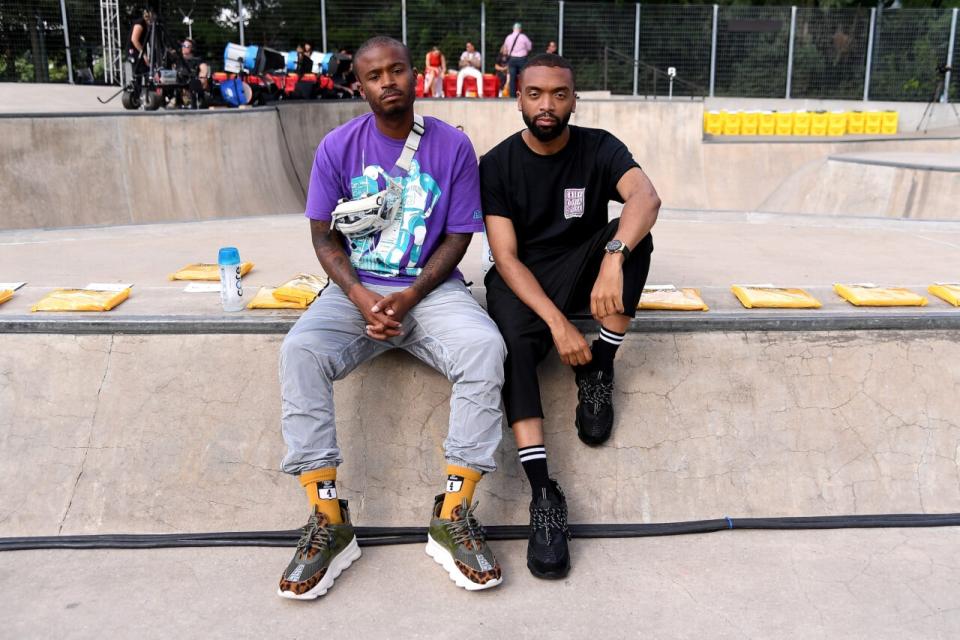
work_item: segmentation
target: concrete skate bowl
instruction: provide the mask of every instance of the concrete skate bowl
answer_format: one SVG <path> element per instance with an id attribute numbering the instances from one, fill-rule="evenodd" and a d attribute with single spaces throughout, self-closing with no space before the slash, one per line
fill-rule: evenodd
<path id="1" fill-rule="evenodd" d="M 181 114 L 133 114 L 0 117 L 0 159 L 6 176 L 0 183 L 0 198 L 5 204 L 4 229 L 41 228 L 196 220 L 270 213 L 302 211 L 303 193 L 286 150 L 275 109 Z"/>
<path id="2" fill-rule="evenodd" d="M 878 216 L 917 219 L 960 219 L 960 153 L 867 152 L 835 154 L 814 162 L 787 178 L 770 197 L 759 206 L 759 210 L 770 212 L 799 212 L 831 215 Z"/>
<path id="3" fill-rule="evenodd" d="M 302 211 L 316 146 L 327 132 L 368 109 L 361 101 L 301 103 L 246 110 L 153 114 L 0 116 L 0 160 L 7 176 L 0 184 L 0 196 L 7 209 L 0 230 L 200 220 Z M 784 140 L 705 141 L 702 130 L 703 103 L 623 100 L 582 100 L 570 122 L 583 126 L 607 128 L 625 142 L 653 181 L 666 208 L 754 211 L 767 209 L 797 213 L 849 213 L 857 215 L 906 215 L 897 208 L 894 194 L 881 204 L 863 194 L 861 186 L 884 181 L 873 165 L 846 167 L 843 179 L 825 179 L 816 170 L 832 156 L 850 153 L 960 153 L 960 139 Z M 437 100 L 418 102 L 417 110 L 464 129 L 479 155 L 523 126 L 513 101 Z M 952 217 L 941 205 L 944 198 L 934 197 L 940 178 L 921 176 L 925 169 L 915 169 L 917 181 L 931 183 L 910 200 L 909 217 L 922 219 Z M 845 210 L 829 206 L 834 201 L 860 203 Z M 813 183 L 821 196 L 804 198 Z"/>

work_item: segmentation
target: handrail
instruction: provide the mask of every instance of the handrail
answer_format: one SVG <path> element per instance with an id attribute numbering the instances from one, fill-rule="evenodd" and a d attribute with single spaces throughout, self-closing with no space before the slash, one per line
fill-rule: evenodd
<path id="1" fill-rule="evenodd" d="M 635 67 L 642 67 L 652 72 L 654 76 L 661 76 L 669 81 L 670 77 L 666 72 L 656 67 L 608 46 L 604 46 L 604 62 L 603 87 L 606 91 L 608 87 L 608 58 L 609 54 L 631 63 Z M 674 77 L 673 82 L 689 87 L 694 90 L 690 97 L 703 97 L 707 95 L 707 88 L 692 82 L 684 80 L 678 77 Z"/>

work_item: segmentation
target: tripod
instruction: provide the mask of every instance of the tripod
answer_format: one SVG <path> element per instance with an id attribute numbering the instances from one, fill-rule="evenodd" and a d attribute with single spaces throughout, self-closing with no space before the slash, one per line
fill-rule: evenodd
<path id="1" fill-rule="evenodd" d="M 923 125 L 923 134 L 927 132 L 934 113 L 934 107 L 939 101 L 945 89 L 946 73 L 953 70 L 945 66 L 939 66 L 938 71 L 940 78 L 932 95 L 928 102 L 915 131 L 919 131 Z M 953 112 L 959 126 L 960 124 L 960 115 L 955 104 L 949 102 L 949 95 L 948 102 Z M 924 125 L 926 120 L 926 127 Z"/>

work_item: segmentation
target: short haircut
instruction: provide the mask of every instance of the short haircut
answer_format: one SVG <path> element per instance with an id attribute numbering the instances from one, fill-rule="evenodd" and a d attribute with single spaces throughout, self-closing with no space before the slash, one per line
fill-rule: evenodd
<path id="1" fill-rule="evenodd" d="M 401 42 L 389 36 L 374 36 L 362 43 L 355 53 L 354 58 L 358 59 L 369 50 L 382 46 L 390 46 L 399 48 L 405 53 L 408 64 L 412 69 L 414 65 L 411 53 L 408 47 Z"/>
<path id="2" fill-rule="evenodd" d="M 519 78 L 522 78 L 524 72 L 531 67 L 543 67 L 560 68 L 569 70 L 575 86 L 575 72 L 570 62 L 565 58 L 556 54 L 546 53 L 540 53 L 530 58 L 526 64 L 522 67 Z"/>

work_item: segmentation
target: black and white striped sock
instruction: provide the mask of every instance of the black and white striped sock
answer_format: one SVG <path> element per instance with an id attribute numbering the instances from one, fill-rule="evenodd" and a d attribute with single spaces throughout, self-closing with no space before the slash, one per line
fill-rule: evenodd
<path id="1" fill-rule="evenodd" d="M 613 367 L 613 363 L 617 350 L 624 340 L 625 334 L 617 333 L 601 326 L 599 338 L 593 342 L 592 349 L 593 359 L 592 366 L 596 369 L 601 369 L 605 371 L 610 371 Z"/>
<path id="2" fill-rule="evenodd" d="M 542 495 L 542 491 L 550 488 L 546 451 L 543 444 L 519 448 L 518 452 L 520 460 L 531 486 L 533 499 L 536 499 Z"/>

